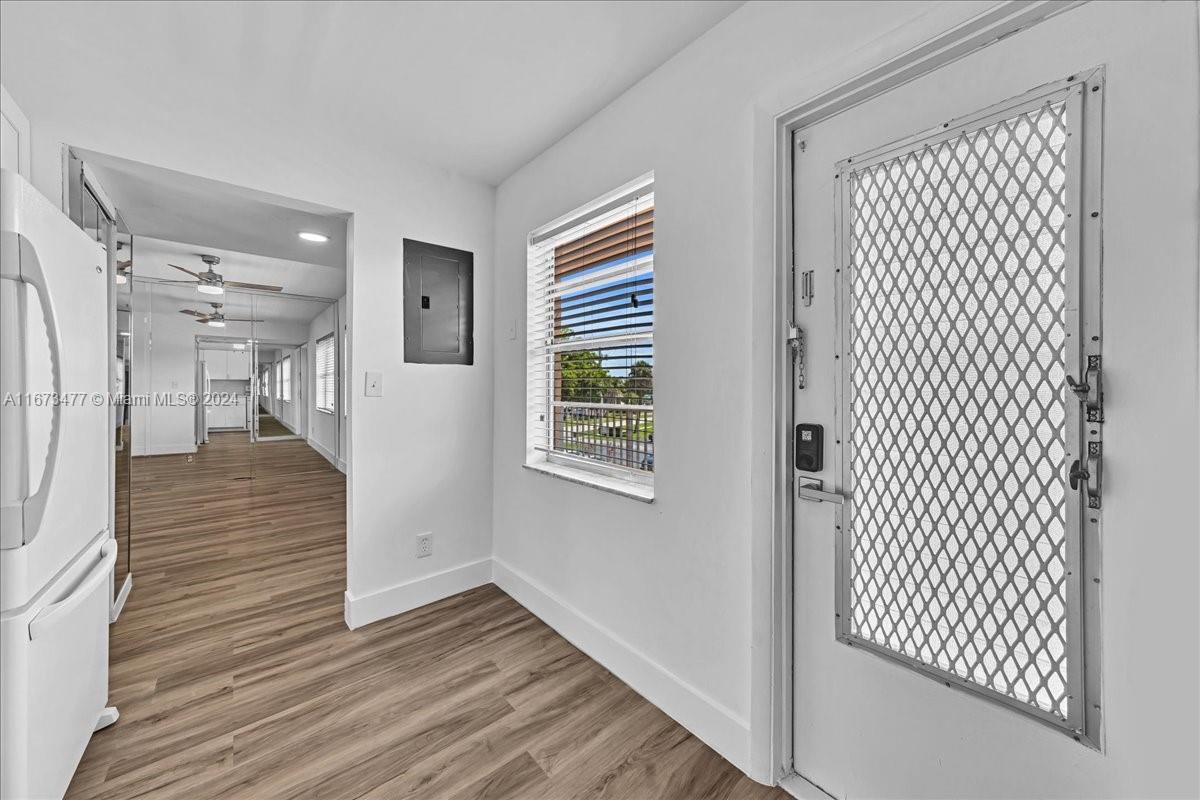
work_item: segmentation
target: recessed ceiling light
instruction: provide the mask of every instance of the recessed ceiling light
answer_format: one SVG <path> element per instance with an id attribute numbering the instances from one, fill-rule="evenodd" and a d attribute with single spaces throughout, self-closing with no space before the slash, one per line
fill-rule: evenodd
<path id="1" fill-rule="evenodd" d="M 323 234 L 315 232 L 303 231 L 298 234 L 302 240 L 315 243 L 324 243 L 329 241 L 329 237 Z"/>

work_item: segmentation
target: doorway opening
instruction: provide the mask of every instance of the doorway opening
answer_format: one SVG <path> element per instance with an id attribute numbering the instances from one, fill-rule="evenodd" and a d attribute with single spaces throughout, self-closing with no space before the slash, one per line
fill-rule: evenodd
<path id="1" fill-rule="evenodd" d="M 114 528 L 126 577 L 113 618 L 127 599 L 143 611 L 181 589 L 191 578 L 163 573 L 163 564 L 196 561 L 216 530 L 241 530 L 240 543 L 258 541 L 264 558 L 276 536 L 284 536 L 293 502 L 280 500 L 281 486 L 311 484 L 323 502 L 308 511 L 332 522 L 324 531 L 345 576 L 345 490 L 349 412 L 344 406 L 345 342 L 350 326 L 347 300 L 350 213 L 263 193 L 72 147 L 74 185 L 83 190 L 78 215 L 85 229 L 102 228 L 100 210 L 109 209 L 107 219 L 115 244 L 112 272 L 114 374 L 117 394 L 124 397 L 114 427 Z M 328 364 L 315 364 L 318 340 L 337 341 Z M 318 385 L 333 384 L 330 404 L 317 407 Z M 130 590 L 135 573 L 144 573 L 137 592 Z"/>

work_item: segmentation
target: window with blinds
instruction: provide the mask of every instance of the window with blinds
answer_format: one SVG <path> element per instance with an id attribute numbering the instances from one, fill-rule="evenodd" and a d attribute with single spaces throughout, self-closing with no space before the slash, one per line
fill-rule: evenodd
<path id="1" fill-rule="evenodd" d="M 532 233 L 529 240 L 527 303 L 527 464 L 552 463 L 581 468 L 652 484 L 654 465 L 654 406 L 653 402 L 654 332 L 654 211 L 653 176 L 647 176 Z"/>
<path id="2" fill-rule="evenodd" d="M 282 399 L 286 402 L 291 402 L 291 389 L 292 365 L 290 356 L 285 356 L 282 360 L 282 373 Z"/>
<path id="3" fill-rule="evenodd" d="M 273 395 L 275 399 L 282 399 L 282 394 L 281 390 L 282 384 L 282 361 L 274 363 L 273 372 L 274 370 L 274 378 Z"/>
<path id="4" fill-rule="evenodd" d="M 330 333 L 316 341 L 315 368 L 316 383 L 315 398 L 317 411 L 334 414 L 336 385 L 335 376 L 335 347 L 334 334 Z"/>

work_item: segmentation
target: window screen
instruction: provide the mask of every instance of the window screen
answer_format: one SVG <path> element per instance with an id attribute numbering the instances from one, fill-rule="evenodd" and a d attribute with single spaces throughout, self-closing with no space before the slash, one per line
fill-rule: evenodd
<path id="1" fill-rule="evenodd" d="M 287 402 L 291 402 L 292 361 L 290 356 L 285 356 L 281 362 L 282 368 L 282 399 Z"/>
<path id="2" fill-rule="evenodd" d="M 1080 118 L 1068 98 L 1078 96 L 1079 87 L 986 116 L 965 127 L 839 163 L 841 296 L 841 474 L 849 495 L 839 547 L 839 635 L 1063 725 L 1080 720 L 1078 643 L 1079 494 L 1067 487 L 1072 458 L 1079 456 L 1079 403 L 1065 385 L 1078 368 L 1078 284 L 1072 266 L 1080 258 L 1069 220 L 1078 216 L 1078 150 L 1070 146 Z"/>
<path id="3" fill-rule="evenodd" d="M 317 340 L 316 345 L 315 363 L 316 385 L 316 406 L 318 411 L 329 413 L 334 413 L 334 406 L 336 389 L 335 370 L 335 346 L 334 335 L 331 333 Z"/>
<path id="4" fill-rule="evenodd" d="M 646 178 L 532 235 L 528 253 L 528 283 L 527 456 L 530 463 L 548 460 L 601 469 L 647 482 L 654 470 L 654 202 L 652 178 Z"/>

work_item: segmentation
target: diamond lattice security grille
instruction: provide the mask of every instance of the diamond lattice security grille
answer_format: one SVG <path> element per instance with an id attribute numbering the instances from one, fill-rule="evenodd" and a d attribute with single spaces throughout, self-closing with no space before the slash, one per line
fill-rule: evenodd
<path id="1" fill-rule="evenodd" d="M 1067 715 L 1066 507 L 1065 304 L 1066 296 L 1066 107 L 1058 101 L 947 140 L 930 143 L 849 173 L 849 486 L 851 490 L 849 577 L 849 634 L 1065 719 Z"/>

